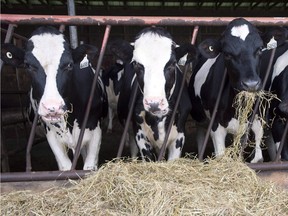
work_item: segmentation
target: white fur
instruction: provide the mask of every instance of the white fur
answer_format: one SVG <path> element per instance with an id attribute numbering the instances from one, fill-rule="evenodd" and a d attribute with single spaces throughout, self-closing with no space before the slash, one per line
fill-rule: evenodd
<path id="1" fill-rule="evenodd" d="M 211 67 L 215 62 L 217 59 L 219 55 L 216 57 L 211 59 L 207 59 L 207 60 L 202 66 L 197 73 L 195 77 L 194 87 L 195 95 L 200 97 L 201 99 L 200 95 L 201 89 L 206 80 Z"/>
<path id="2" fill-rule="evenodd" d="M 271 83 L 273 83 L 273 81 L 275 78 L 276 77 L 287 67 L 288 63 L 288 49 L 287 51 L 282 54 L 282 55 L 278 57 L 273 67 L 273 72 L 271 80 Z"/>
<path id="3" fill-rule="evenodd" d="M 64 39 L 63 35 L 42 34 L 33 36 L 29 39 L 33 42 L 34 47 L 32 53 L 34 56 L 40 63 L 43 68 L 46 75 L 46 84 L 44 90 L 44 92 L 39 104 L 39 108 L 38 112 L 40 116 L 45 116 L 48 114 L 48 110 L 43 107 L 50 109 L 58 110 L 60 106 L 64 105 L 64 101 L 58 91 L 56 82 L 56 78 L 57 70 L 59 66 L 61 57 L 64 50 Z"/>
<path id="4" fill-rule="evenodd" d="M 149 32 L 141 35 L 135 42 L 134 45 L 133 60 L 143 65 L 145 69 L 144 80 L 144 99 L 152 100 L 156 99 L 163 102 L 162 110 L 169 108 L 168 107 L 168 103 L 166 98 L 165 89 L 165 85 L 164 68 L 166 64 L 170 59 L 172 50 L 171 49 L 173 41 L 171 39 L 154 34 Z M 148 111 L 148 108 L 144 104 L 144 108 Z"/>
<path id="5" fill-rule="evenodd" d="M 238 37 L 244 41 L 245 41 L 246 38 L 249 33 L 249 28 L 247 24 L 243 24 L 245 25 L 235 26 L 231 29 L 231 35 L 237 37 Z"/>

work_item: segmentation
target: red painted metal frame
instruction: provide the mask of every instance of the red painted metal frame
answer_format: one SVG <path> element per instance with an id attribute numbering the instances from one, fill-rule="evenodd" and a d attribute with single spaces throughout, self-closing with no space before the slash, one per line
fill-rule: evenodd
<path id="1" fill-rule="evenodd" d="M 174 25 L 181 26 L 194 26 L 198 25 L 207 26 L 221 26 L 226 25 L 236 17 L 165 17 L 161 16 L 157 17 L 143 16 L 79 16 L 57 15 L 32 15 L 10 14 L 1 14 L 0 19 L 2 23 L 15 24 L 27 24 L 31 25 L 36 24 L 54 24 L 77 25 L 161 25 L 170 26 Z M 288 17 L 243 17 L 253 24 L 258 26 L 262 25 L 263 26 L 276 26 L 288 26 Z"/>

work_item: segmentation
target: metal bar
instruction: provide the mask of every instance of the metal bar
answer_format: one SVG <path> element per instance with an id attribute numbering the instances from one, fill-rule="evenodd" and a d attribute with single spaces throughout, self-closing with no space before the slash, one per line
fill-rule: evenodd
<path id="1" fill-rule="evenodd" d="M 13 182 L 34 181 L 62 180 L 75 179 L 79 179 L 83 178 L 89 174 L 93 172 L 90 171 L 82 170 L 77 170 L 73 171 L 46 171 L 28 172 L 30 173 L 25 172 L 3 173 L 1 173 L 0 177 L 0 181 L 3 182 Z M 245 164 L 249 167 L 254 170 L 268 171 L 270 170 L 274 171 L 279 170 L 287 170 L 288 168 L 288 162 L 267 162 L 263 163 L 253 163 Z"/>
<path id="2" fill-rule="evenodd" d="M 15 24 L 30 24 L 28 25 L 40 24 L 45 25 L 43 24 L 56 25 L 62 24 L 69 25 L 164 25 L 193 26 L 199 25 L 208 26 L 222 26 L 226 25 L 236 17 L 167 17 L 161 16 L 157 17 L 141 16 L 76 16 L 54 15 L 37 15 L 1 14 L 0 20 L 2 23 Z M 261 26 L 288 26 L 288 17 L 243 17 L 254 25 Z"/>
<path id="3" fill-rule="evenodd" d="M 159 153 L 157 161 L 161 161 L 163 158 L 164 157 L 167 143 L 170 133 L 175 117 L 182 94 L 186 80 L 186 76 L 188 68 L 188 67 L 187 63 L 185 66 L 185 70 L 184 71 L 182 80 L 180 89 L 175 104 L 170 121 L 165 135 L 164 141 Z M 176 70 L 175 73 L 177 72 Z"/>
<path id="4" fill-rule="evenodd" d="M 27 38 L 15 33 L 14 33 L 11 35 L 15 38 L 20 39 L 24 41 L 25 41 L 29 40 Z M 1 28 L 1 32 L 3 32 L 7 34 L 8 31 L 5 29 Z"/>
<path id="5" fill-rule="evenodd" d="M 194 27 L 192 37 L 191 44 L 194 45 L 196 41 L 196 39 L 198 34 L 199 26 L 198 25 Z"/>
<path id="6" fill-rule="evenodd" d="M 120 143 L 117 154 L 117 158 L 121 157 L 122 155 L 123 149 L 129 127 L 130 122 L 132 117 L 132 115 L 134 108 L 139 85 L 137 80 L 136 78 L 133 88 L 132 93 L 133 91 L 132 99 L 129 111 L 125 124 L 124 131 L 123 131 Z"/>
<path id="7" fill-rule="evenodd" d="M 77 27 L 75 26 L 69 26 L 70 42 L 71 47 L 74 49 L 78 46 L 78 42 Z M 68 15 L 70 16 L 74 16 L 76 15 L 75 8 L 75 4 L 74 0 L 68 0 L 67 3 L 68 11 Z"/>
<path id="8" fill-rule="evenodd" d="M 32 126 L 30 133 L 30 134 L 27 146 L 26 153 L 26 172 L 31 172 L 32 167 L 31 164 L 31 153 L 32 145 L 34 140 L 35 134 L 38 118 L 39 117 L 38 110 L 35 113 L 35 115 Z"/>
<path id="9" fill-rule="evenodd" d="M 276 158 L 275 156 L 275 161 L 279 161 L 280 160 L 280 156 L 285 142 L 286 137 L 288 133 L 288 119 L 286 123 L 286 124 L 281 140 L 280 145 L 277 151 Z"/>
<path id="10" fill-rule="evenodd" d="M 249 137 L 249 133 L 252 127 L 253 123 L 254 120 L 260 104 L 260 98 L 258 97 L 256 101 L 254 106 L 252 115 L 251 116 L 248 121 L 248 124 L 245 135 L 243 140 L 241 152 L 243 153 L 244 149 L 247 145 L 248 137 Z M 272 65 L 275 54 L 276 48 L 272 49 L 272 50 L 268 66 L 266 71 L 265 76 L 263 80 L 261 89 L 259 90 L 263 90 L 264 89 L 267 82 Z"/>
<path id="11" fill-rule="evenodd" d="M 225 68 L 223 76 L 218 95 L 216 101 L 211 118 L 206 133 L 202 148 L 201 149 L 199 156 L 199 160 L 202 161 L 203 161 L 203 158 L 204 154 L 208 141 L 210 134 L 211 129 L 214 122 L 219 105 L 223 90 L 227 75 L 227 69 Z"/>
<path id="12" fill-rule="evenodd" d="M 76 166 L 80 153 L 81 145 L 83 138 L 90 111 L 92 103 L 96 88 L 98 76 L 99 74 L 105 52 L 106 47 L 108 40 L 111 28 L 111 26 L 107 24 L 103 39 L 102 46 L 100 52 L 99 58 L 97 64 L 96 70 L 93 81 L 89 98 L 85 113 L 84 119 L 82 125 L 78 140 L 76 147 L 72 165 L 71 170 L 74 170 Z"/>
<path id="13" fill-rule="evenodd" d="M 252 169 L 255 170 L 259 170 L 257 171 L 261 170 L 265 171 L 270 170 L 274 171 L 279 170 L 288 170 L 288 163 L 287 161 L 283 162 L 285 161 L 281 162 L 273 162 L 257 163 L 247 163 L 246 165 Z"/>
<path id="14" fill-rule="evenodd" d="M 58 180 L 79 179 L 80 179 L 84 177 L 92 171 L 76 170 L 74 171 L 46 171 L 28 172 L 30 173 L 24 172 L 5 173 L 1 173 L 1 182 L 14 182 L 33 181 L 37 181 Z"/>

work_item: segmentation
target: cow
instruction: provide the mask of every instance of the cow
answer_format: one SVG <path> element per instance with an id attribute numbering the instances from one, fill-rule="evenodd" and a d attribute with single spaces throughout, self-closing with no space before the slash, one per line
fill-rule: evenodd
<path id="1" fill-rule="evenodd" d="M 256 28 L 246 20 L 242 18 L 238 18 L 231 21 L 227 26 L 220 39 L 207 39 L 201 42 L 198 47 L 200 54 L 193 66 L 193 73 L 190 79 L 188 87 L 190 97 L 192 104 L 192 108 L 191 115 L 193 119 L 200 123 L 205 122 L 211 118 L 218 94 L 220 90 L 220 86 L 225 69 L 227 70 L 227 74 L 222 95 L 212 128 L 210 134 L 213 144 L 216 157 L 222 156 L 225 151 L 225 140 L 227 133 L 236 134 L 239 127 L 239 123 L 235 117 L 235 108 L 232 106 L 235 95 L 241 91 L 256 92 L 261 88 L 261 80 L 259 76 L 259 64 L 263 42 Z M 252 127 L 255 137 L 255 157 L 250 161 L 254 163 L 263 160 L 262 153 L 260 146 L 263 133 L 263 129 L 258 118 L 253 121 Z M 198 153 L 201 146 L 200 147 L 198 143 Z"/>
<path id="2" fill-rule="evenodd" d="M 111 65 L 111 67 L 106 70 L 102 72 L 102 77 L 105 87 L 107 93 L 108 103 L 108 122 L 107 133 L 112 133 L 114 116 L 117 111 L 118 100 L 123 80 L 122 81 L 124 70 L 124 64 L 122 60 L 118 59 L 117 59 L 115 63 Z M 130 148 L 130 153 L 132 158 L 136 158 L 138 153 L 138 149 L 135 142 L 134 136 L 132 132 L 130 127 L 127 134 L 125 142 L 125 145 Z"/>
<path id="3" fill-rule="evenodd" d="M 92 64 L 97 56 L 98 49 L 92 45 L 84 44 L 72 50 L 69 45 L 63 34 L 53 27 L 49 26 L 43 26 L 36 29 L 31 35 L 24 50 L 18 48 L 17 52 L 15 53 L 16 46 L 10 49 L 11 45 L 3 44 L 1 50 L 5 50 L 6 54 L 0 57 L 5 61 L 8 57 L 8 63 L 17 63 L 13 66 L 18 66 L 24 64 L 27 72 L 31 78 L 30 101 L 34 112 L 38 112 L 42 124 L 44 125 L 48 142 L 55 156 L 60 171 L 71 170 L 72 163 L 67 153 L 67 148 L 71 149 L 74 153 L 83 122 L 84 115 L 89 97 L 95 71 L 92 66 Z M 101 121 L 107 115 L 108 105 L 106 92 L 102 80 L 98 78 L 93 100 L 81 147 L 81 151 L 84 161 L 83 170 L 96 170 L 98 163 L 98 156 L 101 143 L 102 132 L 101 127 Z M 18 57 L 13 60 L 13 56 Z"/>
<path id="4" fill-rule="evenodd" d="M 270 70 L 267 82 L 265 86 L 265 90 L 269 91 L 277 96 L 278 99 L 274 98 L 271 101 L 268 113 L 268 122 L 271 129 L 272 136 L 278 150 L 280 142 L 284 132 L 285 124 L 287 123 L 288 115 L 288 44 L 287 40 L 288 36 L 288 30 L 282 27 L 274 27 L 266 32 L 263 37 L 264 44 L 268 44 L 274 41 L 277 42 L 277 46 L 272 64 L 271 70 Z M 263 51 L 261 63 L 261 75 L 262 79 L 264 78 L 272 51 L 269 49 Z M 288 160 L 288 138 L 286 138 L 281 154 L 281 160 Z M 272 159 L 276 156 L 274 155 Z"/>
<path id="5" fill-rule="evenodd" d="M 135 105 L 132 111 L 132 120 L 134 135 L 140 153 L 143 160 L 154 161 L 159 154 L 160 150 L 163 145 L 164 140 L 171 117 L 172 110 L 175 108 L 175 103 L 178 96 L 181 97 L 176 116 L 168 139 L 167 146 L 168 153 L 167 160 L 171 160 L 179 158 L 185 141 L 185 124 L 191 109 L 191 104 L 188 93 L 187 87 L 185 84 L 182 94 L 179 93 L 183 74 L 177 64 L 176 54 L 178 49 L 172 39 L 172 36 L 164 28 L 158 27 L 147 27 L 138 33 L 135 40 L 132 44 L 124 40 L 114 44 L 112 49 L 117 56 L 124 60 L 124 69 L 123 82 L 119 97 L 118 108 L 118 119 L 123 123 L 126 121 L 129 109 L 132 106 L 131 101 L 132 90 L 136 84 L 138 85 Z"/>

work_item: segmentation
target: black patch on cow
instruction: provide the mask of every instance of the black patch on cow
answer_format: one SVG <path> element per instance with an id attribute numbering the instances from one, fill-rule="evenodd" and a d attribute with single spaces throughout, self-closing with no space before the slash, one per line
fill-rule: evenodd
<path id="1" fill-rule="evenodd" d="M 52 125 L 58 128 L 62 128 L 61 127 L 58 123 L 52 123 Z"/>
<path id="2" fill-rule="evenodd" d="M 176 146 L 174 147 L 182 149 L 183 145 L 183 139 L 182 137 L 179 141 L 177 138 L 176 142 Z"/>

